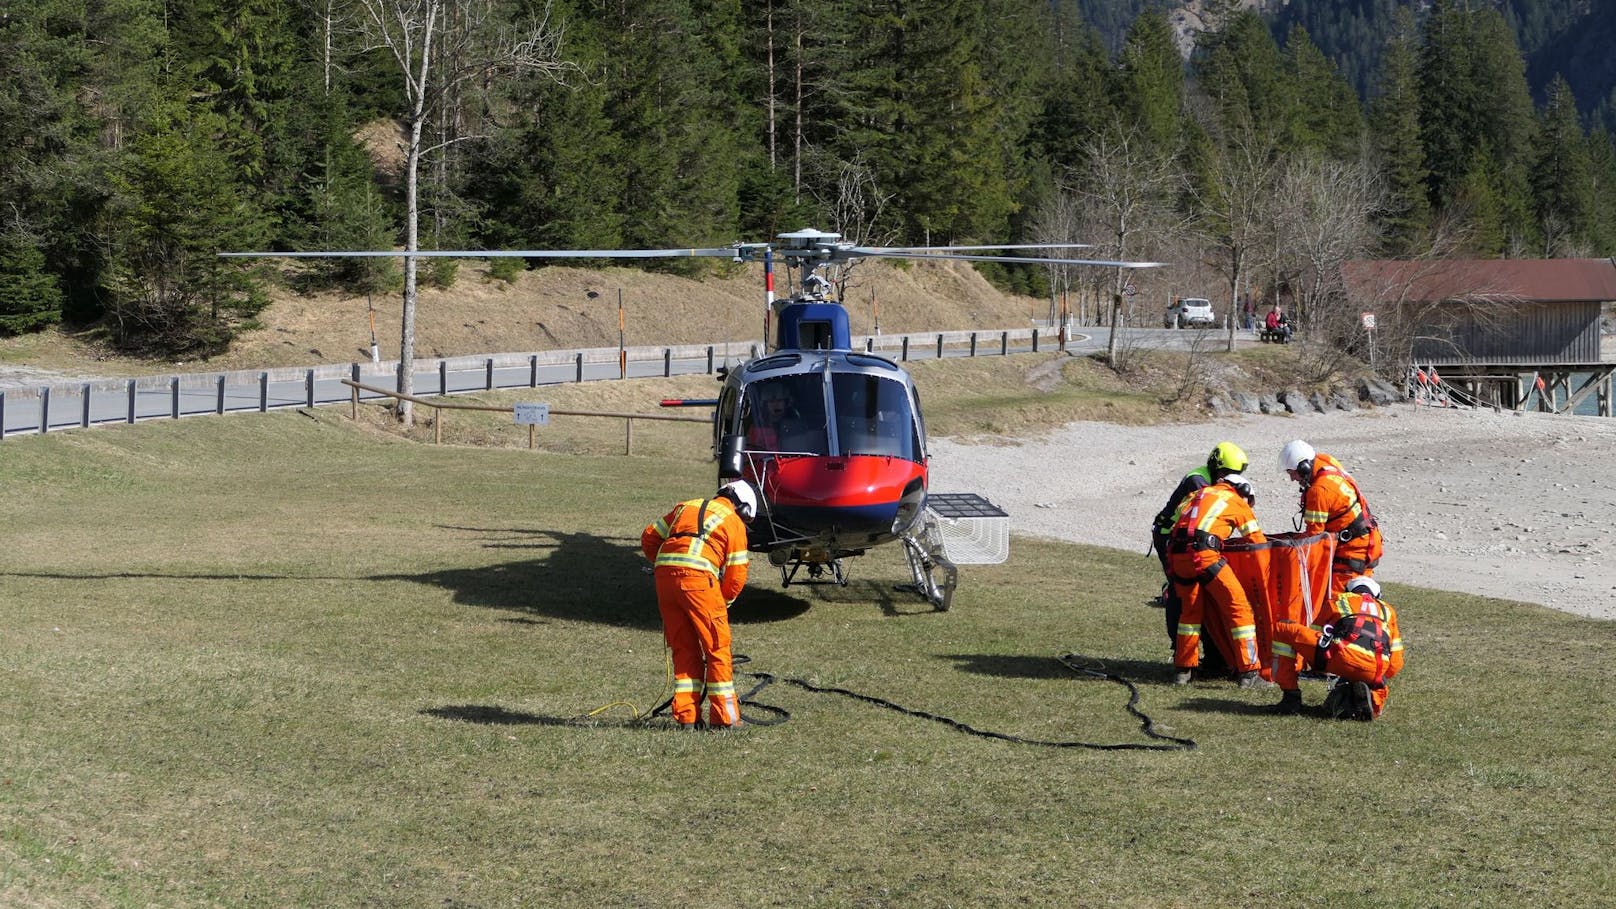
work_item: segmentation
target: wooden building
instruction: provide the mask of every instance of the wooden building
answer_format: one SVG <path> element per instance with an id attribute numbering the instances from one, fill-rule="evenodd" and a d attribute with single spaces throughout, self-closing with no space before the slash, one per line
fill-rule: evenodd
<path id="1" fill-rule="evenodd" d="M 1367 311 L 1384 311 L 1396 326 L 1414 364 L 1438 368 L 1445 382 L 1464 386 L 1477 400 L 1517 409 L 1531 402 L 1539 409 L 1568 413 L 1592 394 L 1600 415 L 1611 416 L 1612 373 L 1616 364 L 1602 347 L 1603 314 L 1616 298 L 1616 261 L 1608 259 L 1553 259 L 1549 260 L 1372 260 L 1347 262 L 1342 270 L 1350 301 Z"/>

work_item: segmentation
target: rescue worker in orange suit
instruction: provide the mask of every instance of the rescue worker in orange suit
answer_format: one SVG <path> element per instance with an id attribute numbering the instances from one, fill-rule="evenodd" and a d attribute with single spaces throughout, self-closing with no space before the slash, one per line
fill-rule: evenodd
<path id="1" fill-rule="evenodd" d="M 700 692 L 705 685 L 709 728 L 724 729 L 739 725 L 740 719 L 734 685 L 728 608 L 745 586 L 748 570 L 748 523 L 757 515 L 758 501 L 756 491 L 745 480 L 723 484 L 714 497 L 680 502 L 665 516 L 643 529 L 642 552 L 654 565 L 653 571 L 666 642 L 672 651 L 674 688 L 670 711 L 681 728 L 696 729 L 701 719 Z"/>
<path id="2" fill-rule="evenodd" d="M 1326 711 L 1335 717 L 1369 721 L 1380 716 L 1388 696 L 1387 681 L 1403 669 L 1404 651 L 1394 607 L 1382 600 L 1379 583 L 1370 577 L 1356 576 L 1346 582 L 1345 589 L 1308 625 L 1282 620 L 1275 624 L 1273 647 L 1277 665 L 1276 679 L 1282 690 L 1282 699 L 1274 708 L 1279 714 L 1298 714 L 1303 706 L 1294 656 L 1311 668 L 1337 677 L 1325 701 Z"/>
<path id="3" fill-rule="evenodd" d="M 1175 685 L 1189 684 L 1198 668 L 1203 616 L 1214 612 L 1228 630 L 1234 652 L 1223 655 L 1235 669 L 1241 689 L 1269 686 L 1260 674 L 1254 613 L 1246 592 L 1220 552 L 1227 542 L 1238 539 L 1253 543 L 1267 542 L 1251 507 L 1256 497 L 1242 471 L 1249 463 L 1244 452 L 1232 443 L 1224 442 L 1215 447 L 1209 462 L 1214 483 L 1196 492 L 1184 508 L 1169 537 L 1168 562 L 1177 596 L 1182 604 L 1174 647 Z M 1216 646 L 1225 646 L 1220 636 L 1212 636 Z"/>
<path id="4" fill-rule="evenodd" d="M 1169 536 L 1184 508 L 1194 493 L 1211 483 L 1211 478 L 1220 449 L 1215 447 L 1205 463 L 1191 470 L 1183 477 L 1153 521 L 1152 546 L 1161 564 L 1165 580 L 1158 602 L 1164 609 L 1165 628 L 1170 649 L 1176 646 L 1176 634 L 1183 605 L 1175 592 L 1168 562 Z M 1219 649 L 1213 648 L 1204 652 L 1201 666 L 1206 675 L 1227 671 Z"/>
<path id="5" fill-rule="evenodd" d="M 1371 576 L 1381 557 L 1383 548 L 1382 536 L 1377 523 L 1355 481 L 1331 455 L 1316 452 L 1311 445 L 1299 439 L 1286 444 L 1280 453 L 1280 465 L 1302 489 L 1301 506 L 1304 532 L 1308 534 L 1326 532 L 1336 536 L 1336 546 L 1331 571 L 1330 595 L 1332 599 L 1343 590 L 1347 581 L 1356 576 Z"/>

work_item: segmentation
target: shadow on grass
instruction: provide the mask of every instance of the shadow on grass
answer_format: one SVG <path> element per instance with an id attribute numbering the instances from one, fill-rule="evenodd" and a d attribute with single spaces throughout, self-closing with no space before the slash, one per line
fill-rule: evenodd
<path id="1" fill-rule="evenodd" d="M 450 590 L 455 602 L 558 619 L 586 621 L 642 630 L 660 630 L 661 621 L 652 580 L 637 539 L 538 529 L 466 527 L 439 525 L 439 529 L 469 532 L 482 538 L 484 548 L 517 549 L 544 552 L 542 557 L 488 566 L 439 570 L 417 574 L 376 576 L 371 580 L 405 580 Z M 782 621 L 803 614 L 810 603 L 780 591 L 751 589 L 731 613 L 732 624 L 749 624 Z M 530 618 L 511 621 L 542 624 Z"/>
<path id="2" fill-rule="evenodd" d="M 512 710 L 496 705 L 463 704 L 424 709 L 421 714 L 445 720 L 483 725 L 504 726 L 534 726 L 677 732 L 672 722 L 665 717 L 654 722 L 646 722 L 630 719 L 602 719 L 586 717 L 557 717 Z"/>
<path id="3" fill-rule="evenodd" d="M 954 661 L 958 670 L 983 675 L 1007 678 L 1082 678 L 1053 655 L 1039 656 L 991 654 L 942 654 L 938 658 Z M 1144 660 L 1099 658 L 1088 655 L 1077 655 L 1077 663 L 1094 671 L 1119 676 L 1138 683 L 1169 683 L 1174 671 L 1170 663 Z"/>
<path id="4" fill-rule="evenodd" d="M 1272 714 L 1273 703 L 1267 702 L 1260 703 L 1209 697 L 1186 698 L 1177 707 L 1182 710 L 1206 713 L 1221 713 L 1245 716 L 1267 716 Z M 1277 688 L 1274 703 L 1277 703 Z"/>

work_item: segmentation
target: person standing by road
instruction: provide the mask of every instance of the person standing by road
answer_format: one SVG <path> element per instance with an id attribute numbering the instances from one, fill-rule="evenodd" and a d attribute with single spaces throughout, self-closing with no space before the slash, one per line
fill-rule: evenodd
<path id="1" fill-rule="evenodd" d="M 642 531 L 642 553 L 651 561 L 666 642 L 672 651 L 674 688 L 670 711 L 681 728 L 697 729 L 701 718 L 701 690 L 705 686 L 709 728 L 726 729 L 739 725 L 740 719 L 734 684 L 728 608 L 745 586 L 748 570 L 748 524 L 758 514 L 757 492 L 746 481 L 724 483 L 713 498 L 685 500 Z"/>

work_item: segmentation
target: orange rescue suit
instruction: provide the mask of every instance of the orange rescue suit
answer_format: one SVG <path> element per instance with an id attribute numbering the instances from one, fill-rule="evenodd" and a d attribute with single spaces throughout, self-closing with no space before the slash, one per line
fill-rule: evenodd
<path id="1" fill-rule="evenodd" d="M 1331 594 L 1341 593 L 1350 578 L 1358 575 L 1372 576 L 1382 554 L 1383 544 L 1381 532 L 1355 481 L 1332 456 L 1317 452 L 1309 483 L 1302 496 L 1304 534 L 1329 533 L 1337 539 L 1332 571 Z"/>
<path id="2" fill-rule="evenodd" d="M 1312 668 L 1350 681 L 1368 683 L 1372 695 L 1374 715 L 1378 718 L 1388 695 L 1386 682 L 1400 671 L 1404 664 L 1404 650 L 1395 610 L 1391 605 L 1371 596 L 1343 591 L 1308 625 L 1283 619 L 1275 624 L 1273 645 L 1277 661 L 1275 680 L 1283 690 L 1300 690 L 1295 656 Z"/>
<path id="3" fill-rule="evenodd" d="M 684 501 L 642 531 L 642 552 L 654 565 L 654 577 L 666 641 L 672 652 L 674 687 L 671 709 L 676 721 L 687 726 L 700 720 L 699 692 L 705 681 L 710 727 L 733 726 L 740 720 L 734 687 L 728 607 L 744 588 L 748 570 L 748 537 L 746 527 L 727 497 Z"/>
<path id="4" fill-rule="evenodd" d="M 1179 671 L 1198 667 L 1203 618 L 1217 621 L 1217 632 L 1209 636 L 1237 673 L 1260 670 L 1253 609 L 1242 585 L 1221 554 L 1224 543 L 1238 538 L 1253 543 L 1266 542 L 1252 509 L 1239 492 L 1225 483 L 1219 482 L 1196 491 L 1182 511 L 1169 537 L 1169 569 L 1182 607 L 1175 638 L 1174 665 Z"/>

